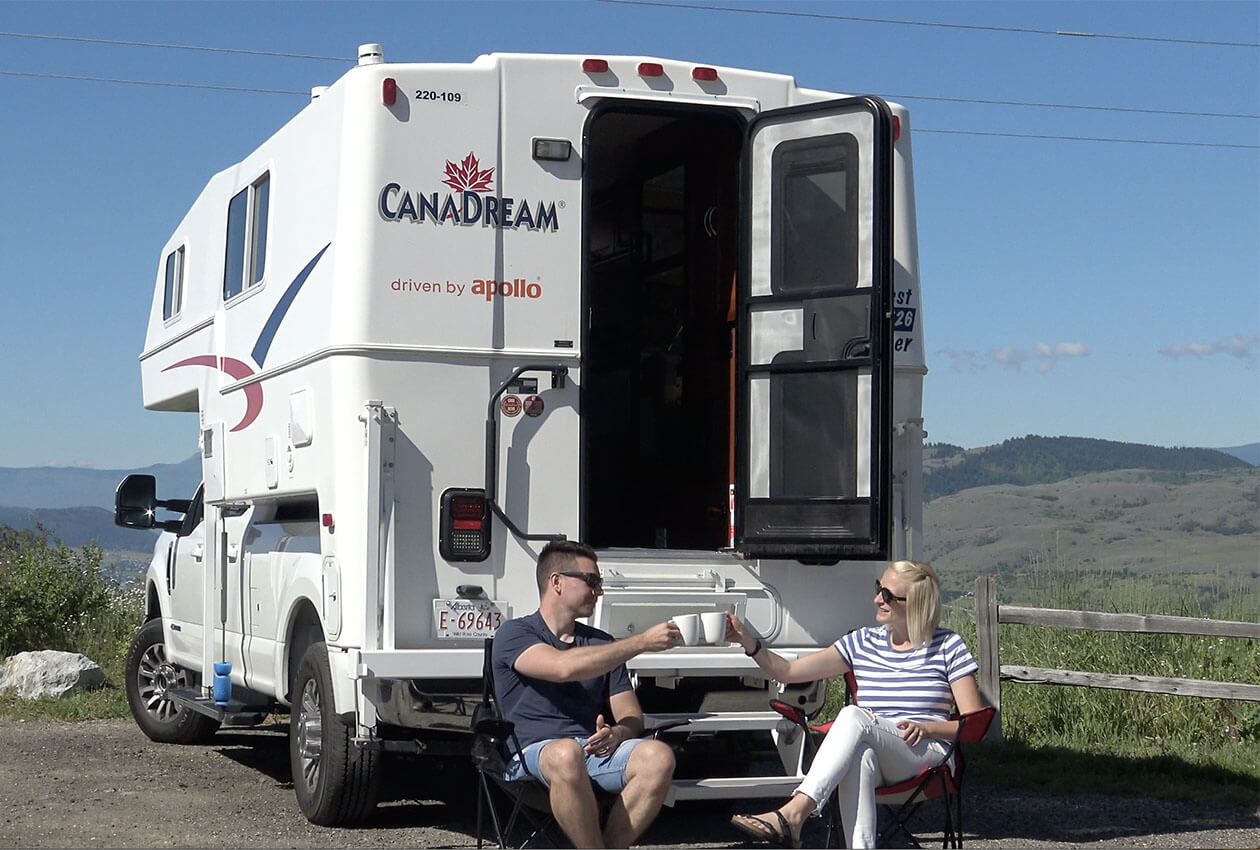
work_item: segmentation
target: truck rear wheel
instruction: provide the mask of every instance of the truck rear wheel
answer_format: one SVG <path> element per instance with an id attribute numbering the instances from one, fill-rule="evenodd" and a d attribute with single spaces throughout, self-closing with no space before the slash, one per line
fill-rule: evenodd
<path id="1" fill-rule="evenodd" d="M 152 740 L 165 743 L 189 744 L 202 742 L 210 738 L 221 725 L 217 720 L 175 703 L 167 697 L 167 690 L 191 688 L 197 683 L 196 674 L 168 661 L 161 619 L 155 618 L 144 623 L 133 639 L 126 658 L 125 687 L 129 707 L 138 726 Z"/>
<path id="2" fill-rule="evenodd" d="M 375 750 L 355 746 L 352 740 L 353 726 L 344 724 L 336 717 L 326 645 L 320 641 L 310 646 L 300 662 L 292 691 L 294 695 L 290 721 L 289 744 L 293 783 L 300 810 L 313 824 L 335 826 L 358 822 L 370 815 L 376 803 L 379 786 L 378 754 Z"/>

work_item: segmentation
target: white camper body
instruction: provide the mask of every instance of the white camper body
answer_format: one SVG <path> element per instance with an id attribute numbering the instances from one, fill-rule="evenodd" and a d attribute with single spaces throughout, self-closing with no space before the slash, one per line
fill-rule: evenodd
<path id="1" fill-rule="evenodd" d="M 212 663 L 230 661 L 234 700 L 293 709 L 295 724 L 318 721 L 294 690 L 299 664 L 314 643 L 325 645 L 331 691 L 314 710 L 343 719 L 354 748 L 435 751 L 450 732 L 465 731 L 481 678 L 483 641 L 501 621 L 536 609 L 535 558 L 549 536 L 583 540 L 597 549 L 606 587 L 591 624 L 620 637 L 680 613 L 733 610 L 782 655 L 811 652 L 872 619 L 872 582 L 888 560 L 919 551 L 923 357 L 908 114 L 883 100 L 802 89 L 788 76 L 648 58 L 492 54 L 468 64 L 384 64 L 376 48 L 243 160 L 213 177 L 163 248 L 140 368 L 146 408 L 198 412 L 205 485 L 177 533 L 162 534 L 149 576 L 151 617 L 161 617 L 166 664 L 199 677 L 209 704 Z M 648 714 L 692 719 L 675 734 L 701 748 L 729 738 L 731 762 L 756 751 L 758 735 L 781 763 L 751 774 L 746 764 L 693 771 L 682 755 L 672 798 L 770 796 L 794 787 L 800 742 L 781 730 L 765 699 L 783 694 L 736 645 L 703 645 L 640 656 L 629 663 Z M 822 701 L 821 686 L 788 689 L 809 708 Z"/>

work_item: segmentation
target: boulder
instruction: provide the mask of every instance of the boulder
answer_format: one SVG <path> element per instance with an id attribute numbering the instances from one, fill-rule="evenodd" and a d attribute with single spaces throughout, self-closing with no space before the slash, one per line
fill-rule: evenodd
<path id="1" fill-rule="evenodd" d="M 91 689 L 103 685 L 105 677 L 103 672 L 97 664 L 82 654 L 51 650 L 43 650 L 18 653 L 7 658 L 0 668 L 0 693 L 15 693 L 18 697 L 29 700 L 44 697 L 58 698 L 71 691 Z"/>

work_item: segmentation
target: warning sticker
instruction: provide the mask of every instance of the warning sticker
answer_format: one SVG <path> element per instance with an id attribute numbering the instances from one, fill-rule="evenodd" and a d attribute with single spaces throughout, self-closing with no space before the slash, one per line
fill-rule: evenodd
<path id="1" fill-rule="evenodd" d="M 544 403 L 540 396 L 536 395 L 530 395 L 525 398 L 524 403 L 524 411 L 527 416 L 536 417 L 540 416 L 543 412 L 544 408 Z"/>
<path id="2" fill-rule="evenodd" d="M 506 395 L 501 401 L 501 409 L 504 415 L 510 417 L 515 417 L 521 412 L 522 406 L 520 398 L 514 395 Z"/>

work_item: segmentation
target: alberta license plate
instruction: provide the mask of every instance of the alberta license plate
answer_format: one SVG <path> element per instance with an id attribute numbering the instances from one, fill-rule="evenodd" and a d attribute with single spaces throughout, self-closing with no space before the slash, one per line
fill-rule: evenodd
<path id="1" fill-rule="evenodd" d="M 510 617 L 508 604 L 499 601 L 460 599 L 435 599 L 433 605 L 435 631 L 438 639 L 455 639 L 492 637 L 500 626 Z"/>

